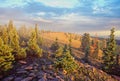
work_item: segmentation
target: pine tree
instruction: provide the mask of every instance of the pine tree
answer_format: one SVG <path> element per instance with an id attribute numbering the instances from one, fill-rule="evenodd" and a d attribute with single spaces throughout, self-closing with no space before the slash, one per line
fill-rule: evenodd
<path id="1" fill-rule="evenodd" d="M 2 37 L 4 44 L 8 44 L 8 38 L 9 36 L 7 31 L 7 27 L 6 26 L 3 28 Z"/>
<path id="2" fill-rule="evenodd" d="M 88 62 L 88 57 L 90 54 L 90 35 L 87 33 L 86 32 L 82 38 L 82 48 L 85 53 L 85 55 L 83 59 L 87 62 Z"/>
<path id="3" fill-rule="evenodd" d="M 12 30 L 14 27 L 13 22 L 14 21 L 10 20 L 8 26 L 8 32 Z"/>
<path id="4" fill-rule="evenodd" d="M 35 28 L 36 37 L 38 40 L 38 25 L 36 23 Z"/>
<path id="5" fill-rule="evenodd" d="M 70 50 L 65 47 L 64 47 L 63 51 L 64 49 L 62 56 L 56 59 L 55 63 L 55 67 L 59 69 L 61 68 L 62 69 L 68 73 L 66 74 L 69 74 L 75 71 L 76 69 L 77 71 L 78 66 L 74 59 L 70 53 Z"/>
<path id="6" fill-rule="evenodd" d="M 13 49 L 15 52 L 16 52 L 19 47 L 20 49 L 19 42 L 19 38 L 16 28 L 13 28 L 9 33 L 10 41 L 10 45 Z"/>
<path id="7" fill-rule="evenodd" d="M 41 57 L 42 55 L 42 49 L 40 48 L 39 47 L 37 43 L 37 40 L 36 33 L 37 32 L 33 31 L 30 38 L 28 42 L 28 51 L 27 49 L 28 53 L 29 54 L 33 56 Z"/>
<path id="8" fill-rule="evenodd" d="M 40 46 L 44 45 L 43 44 L 43 39 L 40 34 L 37 23 L 35 26 L 35 30 L 37 41 L 37 42 L 39 45 Z"/>
<path id="9" fill-rule="evenodd" d="M 82 49 L 85 53 L 86 47 L 88 48 L 89 45 L 90 47 L 90 35 L 87 33 L 85 33 L 82 38 Z"/>
<path id="10" fill-rule="evenodd" d="M 2 72 L 6 71 L 12 68 L 12 64 L 14 60 L 14 56 L 12 54 L 12 49 L 6 44 L 4 44 L 2 39 L 0 37 L 0 74 L 2 74 Z"/>
<path id="11" fill-rule="evenodd" d="M 57 51 L 56 49 L 55 56 L 56 58 L 62 56 L 63 50 L 62 46 L 61 48 L 60 46 Z"/>
<path id="12" fill-rule="evenodd" d="M 116 63 L 116 55 L 115 50 L 116 52 L 116 46 L 115 35 L 114 34 L 115 30 L 113 27 L 111 30 L 110 38 L 108 39 L 107 46 L 103 51 L 104 51 L 104 57 L 103 58 L 105 67 L 103 68 L 106 72 L 110 72 L 112 70 L 110 69 L 114 69 L 113 68 Z"/>
<path id="13" fill-rule="evenodd" d="M 72 55 L 72 37 L 70 33 L 69 44 L 70 55 L 71 53 Z"/>
<path id="14" fill-rule="evenodd" d="M 59 46 L 58 42 L 58 38 L 57 37 L 55 41 L 51 46 L 51 50 L 55 51 L 58 50 Z"/>
<path id="15" fill-rule="evenodd" d="M 90 46 L 87 46 L 85 49 L 85 54 L 84 58 L 83 58 L 85 62 L 88 62 L 89 60 L 88 55 L 89 57 L 90 51 Z"/>
<path id="16" fill-rule="evenodd" d="M 9 24 L 8 29 L 9 39 L 9 43 L 8 43 L 11 48 L 14 50 L 12 52 L 15 56 L 16 61 L 17 60 L 26 58 L 26 50 L 25 49 L 20 47 L 19 42 L 19 36 L 15 27 L 14 26 L 12 21 L 10 21 Z"/>
<path id="17" fill-rule="evenodd" d="M 94 53 L 94 58 L 98 58 L 100 49 L 100 46 L 99 41 L 97 41 L 96 46 Z"/>

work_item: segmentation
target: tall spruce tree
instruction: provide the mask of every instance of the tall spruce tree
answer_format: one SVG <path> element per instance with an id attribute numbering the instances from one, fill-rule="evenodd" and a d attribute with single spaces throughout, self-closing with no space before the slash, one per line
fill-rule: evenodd
<path id="1" fill-rule="evenodd" d="M 36 37 L 38 40 L 38 26 L 39 25 L 35 24 L 35 29 Z"/>
<path id="2" fill-rule="evenodd" d="M 70 54 L 72 54 L 72 35 L 70 34 L 69 42 L 69 46 Z"/>
<path id="3" fill-rule="evenodd" d="M 4 26 L 2 34 L 2 37 L 4 44 L 8 44 L 8 38 L 9 36 L 7 31 L 7 27 L 5 26 Z"/>
<path id="4" fill-rule="evenodd" d="M 37 39 L 35 29 L 31 34 L 30 38 L 28 42 L 28 51 L 27 49 L 28 53 L 29 54 L 33 56 L 41 57 L 42 55 L 42 49 L 40 48 L 39 47 L 37 43 Z"/>
<path id="5" fill-rule="evenodd" d="M 14 56 L 12 54 L 12 49 L 6 44 L 4 44 L 2 39 L 1 38 L 0 36 L 0 74 L 4 73 L 3 72 L 8 70 L 12 68 L 12 64 L 14 60 Z"/>
<path id="6" fill-rule="evenodd" d="M 19 36 L 17 31 L 15 27 L 14 26 L 13 22 L 11 21 L 10 21 L 8 26 L 8 30 L 9 38 L 8 36 L 9 40 L 9 43 L 8 43 L 11 48 L 13 49 L 12 53 L 14 54 L 16 60 L 17 60 L 21 59 L 26 58 L 26 53 L 25 49 L 20 47 L 19 42 Z"/>
<path id="7" fill-rule="evenodd" d="M 116 63 L 116 44 L 114 32 L 115 32 L 115 28 L 112 28 L 111 31 L 110 38 L 108 39 L 107 46 L 103 51 L 104 52 L 104 56 L 103 59 L 105 67 L 103 68 L 106 72 L 110 72 L 113 68 Z"/>
<path id="8" fill-rule="evenodd" d="M 94 57 L 97 58 L 98 58 L 99 53 L 100 49 L 100 45 L 99 41 L 97 41 L 96 46 L 94 53 Z"/>
<path id="9" fill-rule="evenodd" d="M 85 33 L 82 38 L 82 49 L 85 53 L 84 59 L 87 63 L 88 61 L 88 57 L 90 53 L 90 35 L 87 33 Z"/>
<path id="10" fill-rule="evenodd" d="M 87 33 L 85 33 L 82 38 L 82 44 L 81 42 L 82 47 L 82 51 L 84 51 L 85 53 L 86 47 L 90 46 L 90 35 Z"/>
<path id="11" fill-rule="evenodd" d="M 60 47 L 58 42 L 58 38 L 57 37 L 55 41 L 51 46 L 51 50 L 55 51 L 54 52 L 60 48 L 58 47 Z"/>
<path id="12" fill-rule="evenodd" d="M 74 58 L 70 53 L 70 51 L 68 47 L 66 47 L 66 44 L 63 49 L 63 51 L 62 55 L 55 60 L 55 67 L 59 69 L 61 69 L 61 68 L 67 72 L 67 74 L 70 74 L 76 70 L 77 70 L 78 66 L 74 59 Z"/>

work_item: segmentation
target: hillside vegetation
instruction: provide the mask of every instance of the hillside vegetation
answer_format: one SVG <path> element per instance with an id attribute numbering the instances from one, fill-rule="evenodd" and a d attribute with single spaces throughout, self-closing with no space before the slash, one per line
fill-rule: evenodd
<path id="1" fill-rule="evenodd" d="M 1 25 L 0 28 L 0 81 L 120 81 L 120 65 L 119 60 L 120 46 L 116 44 L 115 38 L 114 35 L 115 29 L 113 28 L 111 29 L 111 33 L 109 39 L 101 39 L 96 36 L 94 38 L 89 35 L 91 34 L 86 33 L 83 35 L 76 34 L 72 33 L 58 32 L 48 31 L 42 30 L 38 28 L 37 24 L 32 28 L 23 26 L 17 29 L 16 28 L 12 21 L 11 21 L 6 25 Z"/>

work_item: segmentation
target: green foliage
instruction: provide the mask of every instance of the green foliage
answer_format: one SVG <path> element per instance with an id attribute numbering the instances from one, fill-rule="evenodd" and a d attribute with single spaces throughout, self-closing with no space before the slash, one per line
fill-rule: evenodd
<path id="1" fill-rule="evenodd" d="M 98 40 L 96 46 L 94 53 L 94 58 L 98 58 L 99 51 L 100 49 L 100 45 Z"/>
<path id="2" fill-rule="evenodd" d="M 77 64 L 74 60 L 74 58 L 70 55 L 70 51 L 68 49 L 64 49 L 67 51 L 64 51 L 62 56 L 57 58 L 55 62 L 55 67 L 60 69 L 60 68 L 66 71 L 67 71 L 68 75 L 69 74 L 73 72 L 77 69 L 78 65 Z"/>
<path id="3" fill-rule="evenodd" d="M 8 44 L 8 40 L 9 34 L 8 36 L 7 28 L 5 26 L 3 29 L 2 37 L 4 44 Z"/>
<path id="4" fill-rule="evenodd" d="M 86 49 L 86 47 L 90 47 L 90 35 L 87 33 L 85 33 L 82 38 L 82 44 L 81 42 L 82 48 L 82 50 L 85 51 Z"/>
<path id="5" fill-rule="evenodd" d="M 111 81 L 109 80 L 113 81 L 117 81 L 117 80 L 113 78 L 104 72 L 95 68 L 91 66 L 85 65 L 81 64 L 83 65 L 79 65 L 81 66 L 79 67 L 77 72 L 75 74 L 74 72 L 74 77 L 75 77 L 74 81 Z"/>
<path id="6" fill-rule="evenodd" d="M 85 55 L 83 59 L 87 62 L 88 62 L 88 57 L 90 53 L 90 47 L 88 45 L 85 50 Z"/>
<path id="7" fill-rule="evenodd" d="M 72 55 L 72 37 L 70 33 L 69 44 L 70 55 L 71 53 Z"/>
<path id="8" fill-rule="evenodd" d="M 62 56 L 63 52 L 63 48 L 61 47 L 59 47 L 57 51 L 56 49 L 55 56 L 55 57 L 59 57 Z"/>
<path id="9" fill-rule="evenodd" d="M 25 59 L 27 57 L 26 50 L 25 48 L 19 48 L 16 55 L 15 54 L 15 59 L 18 60 Z"/>
<path id="10" fill-rule="evenodd" d="M 85 55 L 83 59 L 87 62 L 88 62 L 88 57 L 90 53 L 90 35 L 87 33 L 86 32 L 82 38 L 82 49 L 85 53 Z"/>
<path id="11" fill-rule="evenodd" d="M 10 44 L 9 42 L 10 45 L 13 49 L 15 51 L 20 47 L 19 44 L 19 37 L 15 28 L 13 30 L 9 31 Z"/>
<path id="12" fill-rule="evenodd" d="M 41 57 L 42 55 L 42 49 L 40 48 L 39 47 L 37 43 L 37 40 L 35 31 L 33 31 L 30 38 L 28 42 L 28 50 L 27 48 L 28 54 L 29 54 L 33 56 L 36 56 Z"/>
<path id="13" fill-rule="evenodd" d="M 16 29 L 13 25 L 13 22 L 11 21 L 10 20 L 8 28 L 9 32 L 8 30 L 9 36 L 9 43 L 8 43 L 13 50 L 12 52 L 15 56 L 15 59 L 18 60 L 26 58 L 26 53 L 25 49 L 21 48 L 19 44 L 19 36 Z"/>
<path id="14" fill-rule="evenodd" d="M 104 54 L 103 59 L 105 67 L 103 68 L 106 72 L 110 72 L 111 70 L 111 68 L 112 70 L 116 63 L 116 51 L 115 53 L 116 49 L 116 43 L 114 34 L 115 30 L 116 29 L 112 28 L 111 31 L 110 37 L 107 43 L 107 47 L 103 50 Z"/>
<path id="15" fill-rule="evenodd" d="M 0 37 L 0 74 L 3 72 L 8 70 L 12 68 L 12 64 L 14 60 L 14 57 L 11 52 L 12 52 L 12 50 L 9 46 L 4 44 L 2 39 Z"/>
<path id="16" fill-rule="evenodd" d="M 58 50 L 59 46 L 57 37 L 55 41 L 51 46 L 51 50 L 55 51 Z"/>

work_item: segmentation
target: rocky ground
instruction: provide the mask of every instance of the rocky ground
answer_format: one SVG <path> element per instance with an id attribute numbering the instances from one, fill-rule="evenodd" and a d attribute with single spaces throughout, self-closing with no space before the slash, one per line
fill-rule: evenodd
<path id="1" fill-rule="evenodd" d="M 3 81 L 64 81 L 63 79 L 64 77 L 62 72 L 56 73 L 54 69 L 53 70 L 52 62 L 50 60 L 43 58 L 39 59 L 35 58 L 34 59 L 30 59 L 26 61 L 24 61 L 22 60 L 17 63 L 16 63 L 15 67 L 16 66 L 12 71 L 15 71 L 13 72 L 12 72 L 6 77 L 0 80 Z M 32 61 L 33 60 L 35 61 Z"/>
<path id="2" fill-rule="evenodd" d="M 14 64 L 14 68 L 8 73 L 10 74 L 7 74 L 7 76 L 0 75 L 0 81 L 120 81 L 120 78 L 119 77 L 114 75 L 110 75 L 106 73 L 99 69 L 95 68 L 95 67 L 90 65 L 86 63 L 81 63 L 83 62 L 78 61 L 79 66 L 80 66 L 78 71 L 76 73 L 72 74 L 73 80 L 69 76 L 69 79 L 66 79 L 66 76 L 63 71 L 58 71 L 54 68 L 53 63 L 53 59 L 55 58 L 43 58 L 45 57 L 40 58 L 28 57 L 27 59 L 23 60 L 21 60 L 17 62 Z"/>

